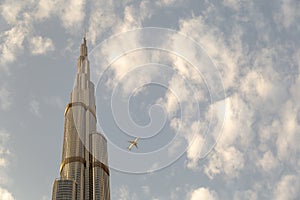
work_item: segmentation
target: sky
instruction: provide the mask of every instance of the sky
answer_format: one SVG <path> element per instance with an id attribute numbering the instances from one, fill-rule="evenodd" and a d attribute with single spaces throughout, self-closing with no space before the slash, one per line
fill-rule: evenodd
<path id="1" fill-rule="evenodd" d="M 75 78 L 80 46 L 85 29 L 86 31 L 91 71 L 91 78 L 95 85 L 97 109 L 98 130 L 107 137 L 111 187 L 111 199 L 130 200 L 140 199 L 161 200 L 196 200 L 200 199 L 215 200 L 231 199 L 238 200 L 272 199 L 281 200 L 300 199 L 300 38 L 300 1 L 294 0 L 184 0 L 126 0 L 122 1 L 102 0 L 53 0 L 0 0 L 0 9 L 0 200 L 50 200 L 53 182 L 59 175 L 62 149 L 65 107 L 69 101 Z M 128 140 L 140 137 L 139 148 L 130 152 L 126 150 Z"/>

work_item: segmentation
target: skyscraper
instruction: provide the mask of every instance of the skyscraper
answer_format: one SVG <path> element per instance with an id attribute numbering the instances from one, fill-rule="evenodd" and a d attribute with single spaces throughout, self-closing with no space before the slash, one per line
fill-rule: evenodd
<path id="1" fill-rule="evenodd" d="M 86 37 L 84 36 L 80 51 L 80 55 L 77 62 L 78 67 L 74 87 L 71 93 L 70 102 L 67 106 L 65 112 L 64 135 L 62 158 L 62 162 L 60 168 L 60 178 L 55 180 L 53 185 L 52 200 L 110 200 L 109 174 L 107 148 L 107 142 L 104 136 L 96 131 L 96 110 L 94 90 L 94 85 L 90 80 L 90 72 L 88 56 L 88 52 L 86 44 Z"/>

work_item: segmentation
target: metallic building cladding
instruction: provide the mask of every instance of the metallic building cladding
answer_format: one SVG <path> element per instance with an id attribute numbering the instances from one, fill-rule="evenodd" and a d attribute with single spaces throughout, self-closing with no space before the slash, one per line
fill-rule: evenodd
<path id="1" fill-rule="evenodd" d="M 85 152 L 84 141 L 82 141 L 83 137 L 83 126 L 85 122 L 84 118 L 82 118 L 82 122 L 80 125 L 75 122 L 74 116 L 83 116 L 84 109 L 81 107 L 73 107 L 67 111 L 65 118 L 65 130 L 63 147 L 62 164 L 65 164 L 62 167 L 60 176 L 61 178 L 74 179 L 77 184 L 77 199 L 83 199 L 84 191 L 84 172 L 86 163 L 85 156 Z M 66 163 L 67 158 L 73 158 L 73 160 L 71 159 L 69 163 Z M 79 120 L 81 119 L 76 119 Z"/>
<path id="2" fill-rule="evenodd" d="M 98 133 L 93 133 L 91 136 L 91 148 L 93 156 L 93 162 L 92 166 L 93 174 L 93 199 L 98 199 L 105 200 L 110 198 L 109 187 L 109 171 L 105 170 L 101 164 L 101 163 L 107 166 L 108 159 L 107 154 L 105 150 L 107 149 L 107 144 L 106 140 L 102 134 Z"/>
<path id="3" fill-rule="evenodd" d="M 110 200 L 110 193 L 109 174 L 107 148 L 107 142 L 104 136 L 96 131 L 96 109 L 94 91 L 94 85 L 90 80 L 90 75 L 89 62 L 87 56 L 88 53 L 86 45 L 86 38 L 81 46 L 80 51 L 81 53 L 78 59 L 78 71 L 76 75 L 74 88 L 71 94 L 70 102 L 67 106 L 65 112 L 64 143 L 63 141 L 62 161 L 60 169 L 60 179 L 55 180 L 53 187 L 52 200 L 65 200 L 69 199 L 84 200 Z"/>
<path id="4" fill-rule="evenodd" d="M 74 180 L 62 179 L 60 180 L 55 180 L 54 184 L 53 185 L 53 195 L 52 193 L 53 198 L 51 199 L 56 200 L 76 200 L 76 183 Z"/>

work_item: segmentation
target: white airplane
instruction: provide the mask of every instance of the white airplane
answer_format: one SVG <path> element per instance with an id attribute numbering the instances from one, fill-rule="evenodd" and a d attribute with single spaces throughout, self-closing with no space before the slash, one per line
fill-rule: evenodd
<path id="1" fill-rule="evenodd" d="M 133 141 L 127 141 L 131 144 L 128 146 L 128 150 L 131 151 L 131 150 L 134 145 L 137 149 L 138 148 L 137 143 L 140 138 L 137 138 Z"/>

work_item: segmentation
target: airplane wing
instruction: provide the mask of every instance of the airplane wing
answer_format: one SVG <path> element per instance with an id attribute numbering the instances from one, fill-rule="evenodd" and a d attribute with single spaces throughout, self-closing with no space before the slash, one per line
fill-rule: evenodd
<path id="1" fill-rule="evenodd" d="M 138 148 L 137 143 L 139 139 L 140 138 L 137 138 L 133 141 L 127 141 L 131 144 L 128 146 L 128 150 L 131 150 L 134 145 L 137 149 Z"/>
<path id="2" fill-rule="evenodd" d="M 128 149 L 130 152 L 133 146 L 133 144 L 130 144 L 128 147 Z"/>

